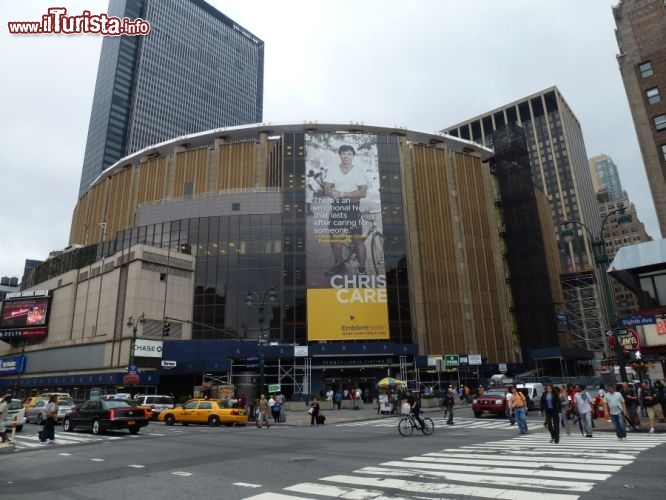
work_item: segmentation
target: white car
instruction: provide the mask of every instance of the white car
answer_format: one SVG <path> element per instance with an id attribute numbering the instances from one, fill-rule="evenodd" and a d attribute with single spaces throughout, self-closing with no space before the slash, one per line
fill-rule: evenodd
<path id="1" fill-rule="evenodd" d="M 16 431 L 22 431 L 23 427 L 27 420 L 25 411 L 22 404 L 21 400 L 12 399 L 8 406 L 8 411 L 5 423 L 6 432 L 10 433 L 12 429 L 15 421 L 16 423 Z"/>

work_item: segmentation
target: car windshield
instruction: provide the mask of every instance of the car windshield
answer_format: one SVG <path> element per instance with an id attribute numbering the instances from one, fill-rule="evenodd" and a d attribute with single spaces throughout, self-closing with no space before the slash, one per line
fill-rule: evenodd
<path id="1" fill-rule="evenodd" d="M 20 400 L 13 400 L 9 403 L 8 408 L 8 410 L 18 410 L 22 408 L 23 408 L 23 406 Z"/>
<path id="2" fill-rule="evenodd" d="M 65 400 L 60 400 L 62 401 L 58 401 L 58 406 L 61 407 L 69 407 L 74 406 L 74 402 L 73 401 Z"/>
<path id="3" fill-rule="evenodd" d="M 493 390 L 492 391 L 488 391 L 483 394 L 483 397 L 504 397 L 506 394 L 507 393 L 503 391 Z"/>
<path id="4" fill-rule="evenodd" d="M 118 408 L 123 407 L 128 407 L 132 406 L 131 404 L 126 401 L 118 400 L 103 400 L 102 403 L 103 407 L 107 409 Z"/>

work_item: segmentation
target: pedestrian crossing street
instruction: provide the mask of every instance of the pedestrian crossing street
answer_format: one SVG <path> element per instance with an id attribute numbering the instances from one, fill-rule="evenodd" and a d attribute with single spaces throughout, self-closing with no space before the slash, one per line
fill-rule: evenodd
<path id="1" fill-rule="evenodd" d="M 438 417 L 432 417 L 426 412 L 423 417 L 429 417 L 433 420 L 436 429 L 435 432 L 443 427 L 454 429 L 466 428 L 483 429 L 503 429 L 518 433 L 516 426 L 512 427 L 507 419 L 497 418 L 454 418 L 454 426 L 446 426 L 446 418 Z M 386 427 L 397 428 L 400 418 L 385 418 L 380 419 L 352 422 L 338 423 L 333 425 L 343 427 Z"/>
<path id="2" fill-rule="evenodd" d="M 496 498 L 518 500 L 532 500 L 539 496 L 553 500 L 574 500 L 634 461 L 641 452 L 659 445 L 666 443 L 666 435 L 633 434 L 625 441 L 619 441 L 613 432 L 596 433 L 591 440 L 578 435 L 563 436 L 559 444 L 549 444 L 547 432 L 536 432 L 522 436 L 516 435 L 510 439 L 446 449 L 417 456 L 408 457 L 358 469 L 349 474 L 325 476 L 310 482 L 302 482 L 277 491 L 250 496 L 244 500 L 291 500 L 341 498 L 360 500 L 434 498 Z"/>
<path id="3" fill-rule="evenodd" d="M 134 438 L 140 438 L 148 436 L 164 436 L 165 432 L 152 432 L 149 430 L 142 430 L 138 435 L 132 435 L 121 431 L 117 434 L 110 434 L 94 435 L 90 433 L 72 432 L 55 432 L 55 444 L 46 443 L 44 444 L 39 441 L 37 433 L 25 432 L 16 432 L 14 439 L 13 451 L 22 451 L 31 449 L 48 448 L 53 448 L 58 446 L 69 445 L 83 444 Z M 184 433 L 186 430 L 173 429 L 169 429 L 169 435 Z M 6 451 L 4 448 L 0 451 Z"/>

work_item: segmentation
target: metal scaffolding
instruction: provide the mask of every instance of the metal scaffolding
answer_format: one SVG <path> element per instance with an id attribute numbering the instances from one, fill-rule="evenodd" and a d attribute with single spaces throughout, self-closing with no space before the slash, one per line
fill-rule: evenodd
<path id="1" fill-rule="evenodd" d="M 570 330 L 573 342 L 576 346 L 591 351 L 604 352 L 605 329 L 602 319 L 602 311 L 598 305 L 603 303 L 603 298 L 600 292 L 599 285 L 592 270 L 562 274 L 561 279 L 565 305 L 567 311 Z"/>

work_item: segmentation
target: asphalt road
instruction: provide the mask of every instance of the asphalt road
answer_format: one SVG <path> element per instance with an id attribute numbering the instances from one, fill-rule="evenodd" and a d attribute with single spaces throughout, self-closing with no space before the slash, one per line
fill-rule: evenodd
<path id="1" fill-rule="evenodd" d="M 64 435 L 80 441 L 24 448 L 19 452 L 1 454 L 0 498 L 71 499 L 163 498 L 168 499 L 214 498 L 233 500 L 356 498 L 487 498 L 606 499 L 662 499 L 666 480 L 663 472 L 666 465 L 666 434 L 630 434 L 628 441 L 620 442 L 609 432 L 595 434 L 591 440 L 576 434 L 563 436 L 559 445 L 550 444 L 539 414 L 530 415 L 530 434 L 522 436 L 503 419 L 473 419 L 467 410 L 456 412 L 456 425 L 447 427 L 438 412 L 431 412 L 437 427 L 432 437 L 416 432 L 410 437 L 399 436 L 396 417 L 366 416 L 372 420 L 355 420 L 317 427 L 298 425 L 275 426 L 261 430 L 251 426 L 238 428 L 151 424 L 136 437 L 120 431 L 100 437 L 81 432 Z M 37 432 L 37 426 L 27 425 L 21 440 L 26 441 Z"/>

